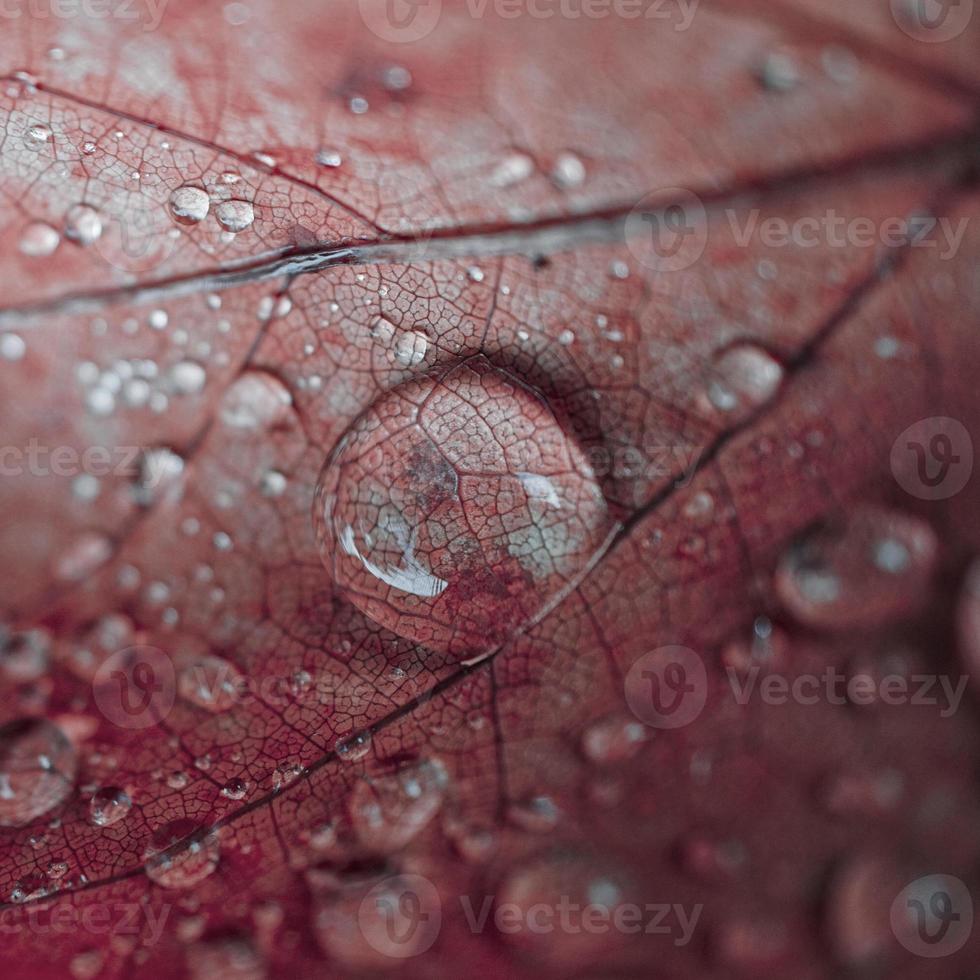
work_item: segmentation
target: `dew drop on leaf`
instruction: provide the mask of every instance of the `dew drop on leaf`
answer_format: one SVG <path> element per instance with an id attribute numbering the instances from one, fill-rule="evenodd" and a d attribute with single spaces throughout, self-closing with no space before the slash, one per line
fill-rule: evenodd
<path id="1" fill-rule="evenodd" d="M 50 127 L 43 124 L 36 124 L 29 127 L 27 133 L 29 140 L 35 143 L 46 143 L 51 141 L 53 133 Z"/>
<path id="2" fill-rule="evenodd" d="M 554 829 L 561 818 L 561 811 L 553 800 L 545 795 L 537 795 L 524 800 L 511 803 L 507 809 L 507 818 L 511 824 L 533 833 L 545 833 Z"/>
<path id="3" fill-rule="evenodd" d="M 132 804 L 131 799 L 124 789 L 113 786 L 109 786 L 98 789 L 91 799 L 89 805 L 89 815 L 91 823 L 100 827 L 106 827 L 111 826 L 123 820 L 130 811 Z"/>
<path id="4" fill-rule="evenodd" d="M 957 612 L 957 633 L 959 657 L 965 671 L 975 685 L 980 685 L 980 559 L 974 558 L 967 570 L 959 597 Z"/>
<path id="5" fill-rule="evenodd" d="M 423 760 L 404 767 L 392 775 L 359 780 L 352 790 L 348 805 L 351 822 L 358 837 L 364 846 L 377 853 L 388 853 L 400 849 L 415 837 L 434 817 L 442 805 L 448 782 L 448 776 L 442 763 L 437 760 Z"/>
<path id="6" fill-rule="evenodd" d="M 371 749 L 372 739 L 370 732 L 364 732 L 339 740 L 336 745 L 337 755 L 343 760 L 349 762 L 357 761 L 365 757 Z"/>
<path id="7" fill-rule="evenodd" d="M 61 730 L 52 723 L 39 719 L 20 719 L 0 727 L 0 826 L 22 826 L 47 813 L 67 800 L 73 789 L 78 766 L 77 751 Z"/>
<path id="8" fill-rule="evenodd" d="M 85 204 L 78 204 L 68 210 L 65 221 L 65 234 L 68 239 L 84 246 L 94 244 L 101 237 L 103 230 L 103 221 L 101 216 L 95 208 Z"/>
<path id="9" fill-rule="evenodd" d="M 94 532 L 85 532 L 73 541 L 58 557 L 54 566 L 54 574 L 61 581 L 80 581 L 108 560 L 113 550 L 112 542 L 104 535 Z"/>
<path id="10" fill-rule="evenodd" d="M 60 235 L 56 229 L 43 222 L 32 222 L 25 227 L 20 238 L 19 249 L 25 255 L 31 257 L 45 257 L 51 255 L 57 248 L 61 240 Z"/>
<path id="11" fill-rule="evenodd" d="M 625 901 L 625 885 L 620 874 L 604 865 L 601 859 L 573 854 L 553 853 L 519 863 L 506 874 L 498 887 L 496 897 L 498 906 L 510 905 L 517 911 L 512 917 L 513 928 L 501 931 L 501 939 L 526 954 L 553 967 L 576 967 L 605 955 L 624 941 L 624 934 L 612 927 L 618 907 Z M 554 910 L 553 929 L 545 931 L 539 928 L 535 909 Z M 586 915 L 601 914 L 610 927 L 602 930 L 587 927 Z M 557 909 L 567 909 L 567 918 L 559 922 Z"/>
<path id="12" fill-rule="evenodd" d="M 574 188 L 582 185 L 586 177 L 586 169 L 581 159 L 573 153 L 566 152 L 560 154 L 555 160 L 551 175 L 555 184 L 562 188 Z"/>
<path id="13" fill-rule="evenodd" d="M 647 739 L 649 729 L 634 718 L 621 715 L 615 715 L 597 720 L 588 726 L 582 735 L 582 751 L 589 760 L 598 764 L 610 764 L 632 758 Z"/>
<path id="14" fill-rule="evenodd" d="M 443 377 L 418 379 L 390 391 L 354 423 L 320 474 L 313 511 L 322 562 L 355 606 L 398 635 L 466 658 L 486 652 L 541 612 L 588 564 L 608 534 L 608 512 L 593 471 L 582 452 L 540 396 L 482 360 L 461 366 Z"/>
<path id="15" fill-rule="evenodd" d="M 166 824 L 153 833 L 144 851 L 144 866 L 147 876 L 155 883 L 169 889 L 185 889 L 193 887 L 211 875 L 217 866 L 219 858 L 219 844 L 216 832 L 212 831 L 205 832 L 198 824 L 188 818 L 181 818 Z"/>
<path id="16" fill-rule="evenodd" d="M 938 541 L 932 528 L 920 518 L 872 505 L 854 508 L 843 521 L 816 529 L 792 545 L 779 564 L 775 579 L 776 591 L 787 610 L 803 623 L 817 628 L 834 629 L 877 626 L 912 613 L 927 599 L 927 589 L 937 557 Z"/>
<path id="17" fill-rule="evenodd" d="M 223 396 L 220 408 L 220 417 L 223 423 L 231 428 L 256 431 L 272 427 L 283 422 L 288 416 L 293 401 L 287 388 L 274 376 L 265 372 L 255 370 L 245 372 L 232 383 Z"/>
<path id="18" fill-rule="evenodd" d="M 341 153 L 337 150 L 325 149 L 320 149 L 316 154 L 315 159 L 317 164 L 325 167 L 334 168 L 341 167 L 343 160 Z"/>
<path id="19" fill-rule="evenodd" d="M 419 874 L 395 874 L 377 880 L 369 876 L 346 883 L 316 902 L 312 927 L 320 945 L 330 958 L 356 971 L 389 970 L 409 957 L 420 955 L 432 946 L 439 934 L 441 919 L 441 903 L 434 885 Z"/>
<path id="20" fill-rule="evenodd" d="M 179 223 L 186 224 L 195 224 L 203 220 L 208 214 L 210 207 L 210 199 L 206 191 L 201 188 L 189 185 L 185 185 L 175 189 L 170 196 L 169 203 L 170 212 Z"/>
<path id="21" fill-rule="evenodd" d="M 705 394 L 709 407 L 735 421 L 740 421 L 768 402 L 776 395 L 784 376 L 784 370 L 777 360 L 762 348 L 753 344 L 743 343 L 731 347 L 722 352 L 714 361 L 708 379 Z"/>
<path id="22" fill-rule="evenodd" d="M 236 199 L 220 202 L 216 207 L 215 212 L 218 221 L 225 230 L 234 233 L 244 231 L 252 225 L 254 220 L 254 208 L 250 202 Z"/>
<path id="23" fill-rule="evenodd" d="M 206 369 L 201 365 L 192 361 L 181 361 L 174 365 L 170 372 L 170 379 L 174 390 L 180 394 L 196 394 L 202 392 L 207 379 Z"/>
<path id="24" fill-rule="evenodd" d="M 250 940 L 242 936 L 231 935 L 196 941 L 185 951 L 189 977 L 194 980 L 263 980 L 267 975 L 262 959 Z"/>
<path id="25" fill-rule="evenodd" d="M 228 799 L 236 801 L 244 799 L 248 790 L 248 786 L 245 781 L 237 777 L 233 777 L 224 784 L 221 789 L 221 795 Z"/>
<path id="26" fill-rule="evenodd" d="M 240 700 L 244 689 L 244 679 L 240 672 L 230 661 L 214 655 L 206 655 L 183 667 L 178 674 L 178 689 L 180 696 L 195 705 L 213 713 L 220 713 L 228 710 Z"/>
<path id="27" fill-rule="evenodd" d="M 490 179 L 491 183 L 498 187 L 508 187 L 527 179 L 534 171 L 534 160 L 525 153 L 514 153 L 503 159 L 492 172 Z"/>

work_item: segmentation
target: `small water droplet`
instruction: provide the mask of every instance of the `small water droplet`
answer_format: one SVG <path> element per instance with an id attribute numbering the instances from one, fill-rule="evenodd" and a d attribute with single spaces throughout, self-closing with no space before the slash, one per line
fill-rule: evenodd
<path id="1" fill-rule="evenodd" d="M 26 353 L 26 345 L 23 339 L 18 334 L 10 333 L 0 334 L 0 358 L 12 362 L 18 361 L 22 359 Z"/>
<path id="2" fill-rule="evenodd" d="M 73 793 L 78 764 L 77 752 L 62 731 L 52 723 L 39 719 L 22 719 L 0 726 L 0 827 L 23 826 L 61 805 Z"/>
<path id="3" fill-rule="evenodd" d="M 97 532 L 84 532 L 71 543 L 58 557 L 54 566 L 54 574 L 60 581 L 80 581 L 96 570 L 111 557 L 113 550 L 112 542 L 104 535 Z"/>
<path id="4" fill-rule="evenodd" d="M 200 222 L 208 215 L 210 208 L 210 198 L 204 189 L 191 185 L 184 185 L 175 189 L 171 194 L 169 200 L 170 211 L 175 220 L 182 224 L 195 224 Z"/>
<path id="5" fill-rule="evenodd" d="M 25 227 L 19 242 L 19 248 L 23 255 L 34 257 L 45 257 L 54 253 L 61 241 L 58 231 L 46 223 L 40 222 L 33 222 Z"/>
<path id="6" fill-rule="evenodd" d="M 244 799 L 247 794 L 248 786 L 245 781 L 237 777 L 233 777 L 224 784 L 221 789 L 221 795 L 231 800 L 238 801 Z"/>
<path id="7" fill-rule="evenodd" d="M 52 131 L 50 127 L 44 124 L 35 124 L 30 126 L 27 132 L 29 140 L 37 144 L 48 143 L 52 138 Z"/>
<path id="8" fill-rule="evenodd" d="M 555 160 L 551 175 L 554 182 L 560 187 L 566 189 L 577 187 L 584 183 L 586 176 L 586 169 L 584 164 L 578 156 L 569 152 L 563 152 Z"/>
<path id="9" fill-rule="evenodd" d="M 168 787 L 172 789 L 179 790 L 186 788 L 189 781 L 187 774 L 179 771 L 169 773 L 166 779 Z"/>
<path id="10" fill-rule="evenodd" d="M 341 166 L 343 162 L 342 154 L 337 150 L 325 149 L 321 148 L 316 154 L 315 160 L 318 165 L 331 168 L 336 168 Z"/>
<path id="11" fill-rule="evenodd" d="M 92 949 L 75 954 L 70 961 L 69 970 L 74 980 L 94 980 L 102 971 L 105 964 L 106 956 L 104 950 Z"/>
<path id="12" fill-rule="evenodd" d="M 129 812 L 132 806 L 132 800 L 126 791 L 118 787 L 111 786 L 98 789 L 91 799 L 89 805 L 89 819 L 95 825 L 101 827 L 111 826 L 123 820 Z"/>
<path id="13" fill-rule="evenodd" d="M 208 655 L 200 658 L 182 668 L 178 676 L 178 689 L 181 696 L 190 702 L 213 713 L 219 713 L 228 710 L 241 700 L 245 689 L 245 682 L 242 674 L 230 661 L 214 655 Z"/>
<path id="14" fill-rule="evenodd" d="M 269 498 L 279 497 L 286 491 L 288 483 L 287 478 L 283 473 L 275 470 L 271 470 L 264 473 L 261 478 L 259 485 L 262 495 Z"/>
<path id="15" fill-rule="evenodd" d="M 550 797 L 543 795 L 537 795 L 523 801 L 512 803 L 507 809 L 507 818 L 513 824 L 525 830 L 535 833 L 545 833 L 555 829 L 561 817 L 561 812 L 556 804 Z"/>
<path id="16" fill-rule="evenodd" d="M 222 399 L 219 412 L 222 422 L 231 428 L 247 430 L 257 430 L 270 428 L 282 423 L 289 417 L 293 399 L 284 384 L 271 374 L 257 370 L 249 370 L 239 376 L 226 391 Z"/>
<path id="17" fill-rule="evenodd" d="M 530 177 L 535 168 L 533 159 L 525 153 L 515 153 L 508 156 L 497 165 L 490 177 L 490 181 L 494 186 L 503 188 L 512 186 Z"/>
<path id="18" fill-rule="evenodd" d="M 395 92 L 404 91 L 411 87 L 412 81 L 412 75 L 408 69 L 400 65 L 392 65 L 385 68 L 382 74 L 382 85 L 386 90 Z"/>
<path id="19" fill-rule="evenodd" d="M 91 245 L 100 239 L 103 231 L 103 219 L 97 210 L 89 205 L 79 203 L 68 210 L 65 221 L 65 234 L 68 239 L 84 246 Z"/>
<path id="20" fill-rule="evenodd" d="M 177 393 L 187 395 L 200 393 L 203 389 L 207 380 L 206 369 L 201 365 L 192 361 L 180 361 L 170 369 L 170 379 L 173 390 Z"/>
<path id="21" fill-rule="evenodd" d="M 215 210 L 217 220 L 225 230 L 234 233 L 242 232 L 253 224 L 255 215 L 252 203 L 242 200 L 233 199 L 219 203 Z"/>
<path id="22" fill-rule="evenodd" d="M 759 69 L 759 81 L 767 90 L 775 92 L 789 92 L 796 88 L 800 81 L 800 72 L 796 60 L 786 52 L 773 52 L 768 54 Z"/>
<path id="23" fill-rule="evenodd" d="M 649 729 L 634 718 L 622 715 L 614 715 L 596 721 L 587 727 L 582 738 L 582 752 L 592 762 L 605 765 L 623 761 L 633 757 L 648 738 Z"/>
<path id="24" fill-rule="evenodd" d="M 371 751 L 372 739 L 370 732 L 364 732 L 339 740 L 335 747 L 337 755 L 344 761 L 349 762 L 357 761 L 364 758 Z"/>
<path id="25" fill-rule="evenodd" d="M 153 833 L 144 851 L 144 866 L 147 876 L 158 885 L 171 889 L 189 889 L 209 877 L 217 866 L 220 854 L 218 837 L 216 831 L 208 831 L 187 818 L 171 821 Z"/>

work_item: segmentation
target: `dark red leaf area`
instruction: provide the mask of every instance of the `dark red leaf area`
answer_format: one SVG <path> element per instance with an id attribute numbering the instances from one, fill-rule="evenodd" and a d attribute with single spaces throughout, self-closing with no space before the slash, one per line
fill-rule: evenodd
<path id="1" fill-rule="evenodd" d="M 917 956 L 889 913 L 905 885 L 928 875 L 948 875 L 980 901 L 977 687 L 962 691 L 980 656 L 978 482 L 930 496 L 903 447 L 913 443 L 963 473 L 978 432 L 980 196 L 975 184 L 979 17 L 941 45 L 914 38 L 887 4 L 707 2 L 667 19 L 473 16 L 473 5 L 443 3 L 438 25 L 413 44 L 383 42 L 367 3 L 211 4 L 170 0 L 157 22 L 23 15 L 1 29 L 0 380 L 3 652 L 0 663 L 0 919 L 5 977 L 443 976 L 970 976 L 980 931 L 942 957 Z M 628 229 L 638 200 L 663 209 L 694 194 L 705 207 L 702 252 L 674 271 L 645 264 Z M 681 647 L 691 651 L 704 706 L 681 727 L 661 725 L 638 705 L 637 676 Z M 642 929 L 510 928 L 499 915 L 562 902 L 639 910 Z M 921 241 L 831 240 L 820 218 L 851 229 L 940 216 Z M 833 674 L 836 687 L 777 703 L 739 685 L 769 674 L 788 685 Z M 934 679 L 923 703 L 888 703 L 881 678 Z M 775 241 L 748 228 L 822 226 L 816 242 Z M 876 693 L 838 695 L 855 677 Z"/>

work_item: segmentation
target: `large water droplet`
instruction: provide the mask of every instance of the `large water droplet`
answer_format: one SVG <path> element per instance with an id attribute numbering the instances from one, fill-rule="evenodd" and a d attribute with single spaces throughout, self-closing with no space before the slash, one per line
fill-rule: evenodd
<path id="1" fill-rule="evenodd" d="M 45 814 L 65 801 L 73 790 L 78 764 L 76 751 L 63 732 L 52 723 L 38 719 L 21 719 L 0 727 L 0 826 L 22 826 Z"/>
<path id="2" fill-rule="evenodd" d="M 580 855 L 549 854 L 517 866 L 502 881 L 497 891 L 497 907 L 512 906 L 517 912 L 508 917 L 508 928 L 500 933 L 506 942 L 552 967 L 578 970 L 583 964 L 607 955 L 625 940 L 625 934 L 613 926 L 618 909 L 624 903 L 626 887 L 621 874 L 594 858 Z M 609 925 L 607 929 L 596 929 L 594 923 L 600 919 Z M 552 927 L 544 931 L 539 926 L 546 919 Z"/>
<path id="3" fill-rule="evenodd" d="M 203 220 L 208 214 L 210 207 L 210 199 L 206 191 L 198 187 L 185 185 L 175 189 L 170 196 L 169 205 L 171 213 L 178 222 L 184 224 L 195 224 Z"/>
<path id="4" fill-rule="evenodd" d="M 207 878 L 216 869 L 219 858 L 219 844 L 216 831 L 206 832 L 193 821 L 185 818 L 172 821 L 154 832 L 144 851 L 144 865 L 147 876 L 157 884 L 169 889 L 184 889 L 192 887 Z"/>
<path id="5" fill-rule="evenodd" d="M 957 633 L 959 656 L 967 674 L 973 682 L 976 689 L 980 689 L 980 558 L 974 558 L 967 570 L 960 593 L 957 611 Z"/>
<path id="6" fill-rule="evenodd" d="M 926 598 L 926 591 L 936 560 L 938 543 L 932 528 L 919 518 L 878 507 L 857 507 L 840 523 L 815 530 L 791 548 L 780 563 L 775 580 L 776 590 L 786 608 L 802 622 L 819 628 L 834 629 L 877 626 L 913 612 Z"/>
<path id="7" fill-rule="evenodd" d="M 321 474 L 313 513 L 322 561 L 351 601 L 374 620 L 403 637 L 465 657 L 487 652 L 543 611 L 584 570 L 609 533 L 609 516 L 594 474 L 584 455 L 538 394 L 480 359 L 460 366 L 440 378 L 428 377 L 407 383 L 385 395 L 351 427 Z"/>
<path id="8" fill-rule="evenodd" d="M 882 954 L 895 941 L 889 923 L 890 899 L 900 891 L 904 881 L 890 863 L 870 854 L 860 854 L 848 860 L 831 879 L 825 905 L 827 934 L 837 958 L 844 963 L 853 966 L 864 965 Z"/>
<path id="9" fill-rule="evenodd" d="M 190 980 L 263 980 L 267 975 L 262 959 L 249 939 L 235 935 L 223 935 L 195 943 L 187 949 L 186 957 Z"/>
<path id="10" fill-rule="evenodd" d="M 124 819 L 131 809 L 132 801 L 126 791 L 118 787 L 105 787 L 97 790 L 90 801 L 89 808 L 90 819 L 93 824 L 100 827 L 105 827 L 113 825 Z"/>
<path id="11" fill-rule="evenodd" d="M 320 945 L 332 960 L 359 972 L 393 968 L 408 958 L 420 955 L 431 947 L 439 935 L 441 923 L 441 900 L 435 886 L 419 874 L 396 874 L 384 877 L 368 876 L 348 882 L 338 881 L 339 888 L 329 892 L 317 904 L 313 920 L 313 930 Z"/>
<path id="12" fill-rule="evenodd" d="M 237 233 L 249 228 L 254 223 L 254 208 L 251 202 L 233 199 L 219 203 L 215 210 L 216 217 L 221 226 L 230 232 Z"/>
<path id="13" fill-rule="evenodd" d="M 448 781 L 446 770 L 439 760 L 423 760 L 403 768 L 393 775 L 361 780 L 354 787 L 349 802 L 349 812 L 353 826 L 362 844 L 377 853 L 391 853 L 404 846 L 418 834 L 435 816 L 442 804 Z"/>
<path id="14" fill-rule="evenodd" d="M 716 357 L 709 372 L 705 394 L 710 408 L 722 413 L 734 421 L 740 421 L 772 399 L 778 391 L 784 376 L 783 367 L 765 349 L 750 343 L 741 343 L 728 348 Z"/>

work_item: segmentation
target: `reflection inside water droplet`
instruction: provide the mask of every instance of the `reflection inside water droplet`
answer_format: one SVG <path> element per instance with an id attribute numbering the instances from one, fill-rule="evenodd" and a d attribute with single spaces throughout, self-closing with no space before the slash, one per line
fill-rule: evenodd
<path id="1" fill-rule="evenodd" d="M 585 456 L 539 395 L 481 360 L 464 364 L 441 378 L 422 378 L 390 391 L 354 424 L 322 471 L 313 516 L 322 560 L 350 601 L 377 622 L 404 637 L 463 656 L 484 653 L 538 614 L 584 569 L 605 540 L 611 525 L 604 499 Z"/>

